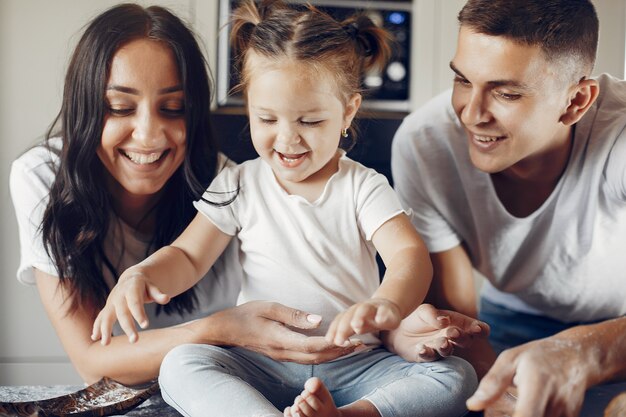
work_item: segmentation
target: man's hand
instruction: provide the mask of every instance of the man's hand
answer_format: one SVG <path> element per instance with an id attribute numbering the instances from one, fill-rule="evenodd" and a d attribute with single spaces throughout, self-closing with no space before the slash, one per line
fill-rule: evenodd
<path id="1" fill-rule="evenodd" d="M 585 370 L 585 359 L 580 348 L 573 340 L 561 338 L 556 336 L 531 342 L 505 351 L 500 354 L 493 366 L 482 380 L 476 392 L 467 402 L 468 409 L 475 411 L 486 410 L 485 416 L 498 415 L 488 410 L 502 409 L 502 398 L 511 395 L 507 393 L 517 390 L 517 401 L 511 404 L 515 409 L 509 410 L 509 414 L 516 417 L 534 417 L 543 416 L 574 417 L 579 415 L 587 385 L 588 374 Z"/>
<path id="2" fill-rule="evenodd" d="M 225 330 L 220 333 L 219 340 L 210 337 L 206 338 L 206 343 L 242 347 L 265 355 L 277 361 L 286 361 L 307 364 L 317 364 L 329 361 L 353 352 L 361 343 L 353 343 L 345 347 L 339 347 L 326 341 L 323 336 L 308 337 L 289 328 L 314 329 L 320 325 L 322 318 L 318 315 L 311 314 L 276 303 L 264 301 L 253 301 L 245 304 L 218 312 L 209 317 L 197 321 L 193 327 L 195 332 L 203 332 L 207 334 L 215 334 L 215 326 Z"/>
<path id="3" fill-rule="evenodd" d="M 400 327 L 383 335 L 383 339 L 388 349 L 401 356 L 406 360 L 416 362 L 424 362 L 437 360 L 451 355 L 455 347 L 468 348 L 476 338 L 486 339 L 489 334 L 489 327 L 486 323 L 453 311 L 437 309 L 429 304 L 422 304 L 401 322 Z"/>

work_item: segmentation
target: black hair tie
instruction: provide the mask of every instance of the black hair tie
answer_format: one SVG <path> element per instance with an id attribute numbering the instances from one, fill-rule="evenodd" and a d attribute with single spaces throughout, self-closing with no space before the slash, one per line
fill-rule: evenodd
<path id="1" fill-rule="evenodd" d="M 359 36 L 360 30 L 358 25 L 355 21 L 343 27 L 348 35 L 352 40 L 356 42 L 359 53 L 366 57 L 370 56 L 373 54 L 369 39 L 365 36 Z"/>
<path id="2" fill-rule="evenodd" d="M 345 26 L 344 25 L 344 29 L 348 35 L 348 36 L 354 40 L 356 40 L 358 35 L 359 29 L 356 23 L 352 22 Z"/>

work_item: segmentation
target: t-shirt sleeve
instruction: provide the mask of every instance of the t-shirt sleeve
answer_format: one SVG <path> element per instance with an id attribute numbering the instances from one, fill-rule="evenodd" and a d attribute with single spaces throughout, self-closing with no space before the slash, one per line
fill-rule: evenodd
<path id="1" fill-rule="evenodd" d="M 391 165 L 394 182 L 394 187 L 404 208 L 410 212 L 412 222 L 424 240 L 430 252 L 434 253 L 448 250 L 460 244 L 462 240 L 442 214 L 435 203 L 438 197 L 435 193 L 442 193 L 448 190 L 437 190 L 438 186 L 434 183 L 428 183 L 433 178 L 439 179 L 439 175 L 445 175 L 445 166 L 438 166 L 442 150 L 428 143 L 431 139 L 429 135 L 430 129 L 421 128 L 420 124 L 429 118 L 428 114 L 414 113 L 404 121 L 394 136 L 392 147 Z M 420 141 L 424 144 L 423 149 L 419 148 Z M 439 132 L 435 129 L 431 132 Z"/>
<path id="2" fill-rule="evenodd" d="M 385 222 L 403 212 L 402 206 L 396 194 L 385 176 L 373 170 L 367 169 L 357 195 L 357 201 L 356 203 L 359 226 L 366 240 L 371 240 L 373 235 Z"/>
<path id="3" fill-rule="evenodd" d="M 220 231 L 231 236 L 236 235 L 240 229 L 240 226 L 236 210 L 241 198 L 240 193 L 239 172 L 240 166 L 229 165 L 222 169 L 205 192 L 200 200 L 193 203 L 196 209 L 210 220 Z"/>
<path id="4" fill-rule="evenodd" d="M 49 197 L 50 188 L 54 177 L 53 169 L 44 162 L 34 167 L 24 161 L 27 154 L 12 163 L 10 174 L 10 192 L 17 220 L 20 246 L 20 261 L 16 276 L 20 282 L 26 284 L 35 284 L 34 268 L 51 275 L 58 276 L 55 265 L 46 252 L 44 246 L 40 227 Z"/>
<path id="5" fill-rule="evenodd" d="M 610 152 L 605 171 L 607 188 L 608 187 L 611 194 L 619 201 L 626 202 L 626 126 L 620 133 L 615 142 Z"/>

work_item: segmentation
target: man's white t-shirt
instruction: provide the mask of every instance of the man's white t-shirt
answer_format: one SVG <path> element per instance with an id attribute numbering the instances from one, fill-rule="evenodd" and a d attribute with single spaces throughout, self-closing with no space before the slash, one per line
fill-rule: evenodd
<path id="1" fill-rule="evenodd" d="M 204 197 L 210 201 L 217 201 L 221 198 L 234 196 L 233 191 L 240 189 L 232 203 L 219 208 L 199 200 L 195 206 L 223 232 L 239 238 L 244 278 L 239 302 L 254 300 L 270 300 L 311 313 L 319 314 L 324 318 L 319 329 L 306 334 L 323 335 L 334 317 L 355 303 L 369 298 L 379 286 L 380 281 L 374 247 L 371 241 L 372 236 L 381 225 L 403 211 L 400 202 L 384 176 L 350 159 L 344 153 L 339 161 L 339 170 L 329 179 L 321 196 L 313 203 L 300 196 L 288 194 L 278 183 L 269 165 L 259 158 L 223 170 L 212 183 Z M 377 338 L 363 337 L 366 344 L 378 344 Z"/>
<path id="2" fill-rule="evenodd" d="M 55 264 L 45 251 L 40 229 L 50 190 L 55 179 L 58 166 L 61 140 L 55 138 L 50 142 L 52 153 L 44 146 L 37 146 L 26 152 L 12 163 L 10 177 L 10 189 L 18 223 L 20 246 L 20 262 L 16 277 L 21 283 L 35 285 L 34 268 L 53 276 L 59 276 Z M 167 314 L 163 312 L 156 314 L 157 305 L 152 303 L 145 306 L 150 322 L 150 328 L 162 328 L 205 316 L 213 312 L 235 305 L 240 286 L 242 273 L 239 261 L 237 244 L 233 242 L 227 249 L 211 271 L 196 285 L 197 307 L 193 313 L 181 316 L 177 313 Z M 120 273 L 129 267 L 145 259 L 149 244 L 150 238 L 136 231 L 112 213 L 109 230 L 105 242 L 105 253 Z M 106 282 L 111 289 L 116 281 L 107 268 L 103 268 Z M 115 334 L 119 334 L 119 328 L 116 324 Z M 225 163 L 225 157 L 221 156 L 221 162 Z"/>
<path id="3" fill-rule="evenodd" d="M 490 175 L 475 169 L 469 157 L 466 136 L 452 108 L 450 91 L 443 93 L 406 118 L 395 135 L 392 152 L 392 170 L 396 189 L 404 206 L 413 210 L 413 222 L 432 252 L 442 252 L 463 243 L 474 267 L 487 278 L 482 297 L 516 311 L 542 314 L 564 322 L 593 321 L 626 315 L 626 131 L 626 82 L 604 75 L 598 78 L 600 93 L 597 101 L 576 125 L 570 159 L 560 181 L 548 199 L 532 214 L 523 218 L 514 217 L 504 208 L 496 194 Z"/>

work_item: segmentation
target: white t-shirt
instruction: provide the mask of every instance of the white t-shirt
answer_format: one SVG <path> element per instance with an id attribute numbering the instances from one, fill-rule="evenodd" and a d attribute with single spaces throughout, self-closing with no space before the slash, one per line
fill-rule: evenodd
<path id="1" fill-rule="evenodd" d="M 523 218 L 517 218 L 508 213 L 496 195 L 490 175 L 476 169 L 469 158 L 466 136 L 451 106 L 451 91 L 446 91 L 406 118 L 395 135 L 392 152 L 392 170 L 396 189 L 402 202 L 414 211 L 413 222 L 432 252 L 445 251 L 463 242 L 474 267 L 488 279 L 482 297 L 517 311 L 540 313 L 565 322 L 602 320 L 626 314 L 626 131 L 626 82 L 604 75 L 599 78 L 600 96 L 581 121 L 576 124 L 572 153 L 565 172 L 549 198 L 532 214 Z"/>
<path id="2" fill-rule="evenodd" d="M 21 254 L 17 277 L 20 282 L 31 285 L 35 284 L 34 268 L 53 276 L 58 276 L 55 264 L 45 251 L 40 229 L 41 222 L 48 201 L 50 189 L 55 179 L 59 161 L 58 153 L 61 146 L 61 139 L 52 139 L 51 146 L 57 152 L 49 152 L 45 146 L 35 146 L 13 162 L 10 175 L 10 189 L 18 223 Z M 157 305 L 153 303 L 146 306 L 151 328 L 159 328 L 173 325 L 205 316 L 213 312 L 235 305 L 241 281 L 242 273 L 238 257 L 238 249 L 235 241 L 227 249 L 211 271 L 196 285 L 196 294 L 198 298 L 197 309 L 193 313 L 182 316 L 175 313 L 169 315 L 162 312 L 157 316 L 156 311 Z M 139 233 L 112 214 L 110 226 L 105 243 L 105 252 L 107 256 L 120 272 L 133 265 L 137 264 L 145 258 L 150 238 Z M 116 281 L 107 268 L 103 269 L 107 283 L 111 289 Z"/>
<path id="3" fill-rule="evenodd" d="M 369 298 L 379 286 L 380 280 L 371 237 L 383 223 L 402 212 L 401 204 L 384 176 L 344 156 L 339 159 L 339 170 L 329 179 L 321 196 L 313 203 L 297 195 L 289 195 L 278 183 L 269 165 L 259 158 L 223 170 L 212 183 L 204 197 L 211 201 L 219 200 L 220 196 L 233 196 L 228 194 L 214 194 L 210 192 L 231 192 L 240 186 L 239 194 L 231 204 L 221 207 L 213 206 L 202 201 L 196 202 L 196 207 L 204 214 L 224 233 L 238 237 L 241 246 L 244 275 L 240 302 L 255 300 L 271 300 L 312 313 L 320 314 L 323 318 L 322 324 L 318 330 L 306 334 L 323 335 L 334 317 L 355 303 Z M 379 343 L 378 339 L 370 336 L 361 338 L 367 343 Z"/>

